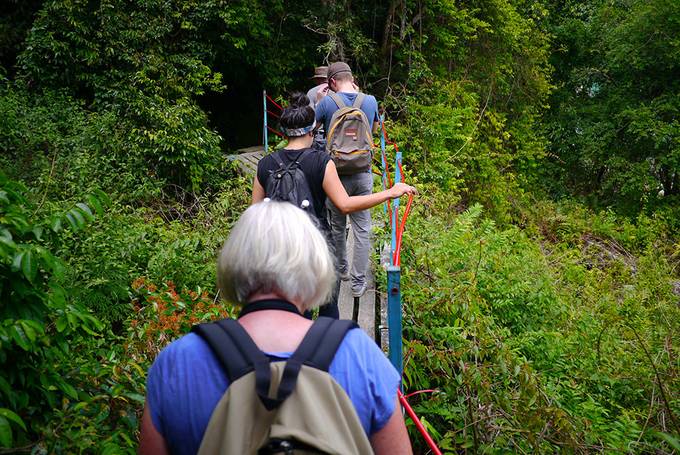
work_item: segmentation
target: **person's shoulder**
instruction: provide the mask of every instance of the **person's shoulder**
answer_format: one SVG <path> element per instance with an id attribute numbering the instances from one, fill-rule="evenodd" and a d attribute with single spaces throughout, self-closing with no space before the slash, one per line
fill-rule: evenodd
<path id="1" fill-rule="evenodd" d="M 189 357 L 197 355 L 201 356 L 210 352 L 210 349 L 206 342 L 198 335 L 194 333 L 189 333 L 172 342 L 163 349 L 158 356 L 156 360 L 165 361 L 176 361 L 178 358 Z"/>
<path id="2" fill-rule="evenodd" d="M 332 106 L 336 105 L 335 104 L 330 95 L 329 93 L 328 95 L 324 96 L 317 104 L 317 109 L 325 110 Z"/>
<path id="3" fill-rule="evenodd" d="M 365 93 L 364 94 L 365 98 L 364 102 L 368 102 L 368 103 L 377 105 L 377 100 L 375 97 L 375 96 Z"/>
<path id="4" fill-rule="evenodd" d="M 378 364 L 382 364 L 383 361 L 389 364 L 383 352 L 377 345 L 364 331 L 359 328 L 356 328 L 349 331 L 342 342 L 338 351 L 357 360 L 362 359 L 375 365 L 374 361 L 378 361 Z"/>

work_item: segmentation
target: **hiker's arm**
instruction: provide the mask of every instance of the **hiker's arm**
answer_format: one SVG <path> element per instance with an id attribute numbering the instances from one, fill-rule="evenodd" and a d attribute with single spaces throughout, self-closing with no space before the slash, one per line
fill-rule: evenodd
<path id="1" fill-rule="evenodd" d="M 169 451 L 166 442 L 161 434 L 156 429 L 153 423 L 147 401 L 145 405 L 141 426 L 141 431 L 138 452 L 139 455 L 151 455 L 155 454 L 164 455 L 169 455 Z"/>
<path id="2" fill-rule="evenodd" d="M 262 201 L 265 197 L 265 191 L 256 175 L 254 178 L 252 192 L 252 205 Z"/>
<path id="3" fill-rule="evenodd" d="M 355 196 L 349 196 L 341 182 L 333 161 L 329 161 L 327 165 L 323 181 L 323 189 L 327 196 L 340 211 L 341 213 L 346 214 L 371 208 L 390 199 L 398 198 L 405 194 L 416 194 L 417 192 L 414 187 L 401 183 L 397 183 L 391 188 L 380 192 L 367 195 Z"/>
<path id="4" fill-rule="evenodd" d="M 371 444 L 374 450 L 377 455 L 386 454 L 392 454 L 403 455 L 412 454 L 412 450 L 401 409 L 398 399 L 397 399 L 394 412 L 384 427 L 372 435 L 370 439 Z"/>
<path id="5" fill-rule="evenodd" d="M 378 131 L 379 127 L 379 122 L 374 120 L 372 128 L 372 133 L 374 134 Z"/>

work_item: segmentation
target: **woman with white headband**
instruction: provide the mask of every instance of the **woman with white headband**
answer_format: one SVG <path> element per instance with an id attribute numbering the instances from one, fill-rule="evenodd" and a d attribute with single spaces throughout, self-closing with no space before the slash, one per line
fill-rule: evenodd
<path id="1" fill-rule="evenodd" d="M 315 121 L 315 112 L 309 105 L 309 100 L 304 93 L 294 93 L 291 97 L 288 108 L 284 109 L 280 119 L 280 128 L 288 140 L 287 146 L 268 155 L 260 160 L 253 185 L 252 202 L 254 204 L 272 196 L 266 190 L 276 170 L 289 165 L 297 161 L 304 175 L 312 197 L 308 203 L 320 229 L 328 240 L 330 236 L 330 229 L 327 218 L 325 201 L 327 196 L 341 212 L 346 214 L 371 208 L 388 200 L 400 197 L 405 194 L 416 194 L 416 188 L 403 183 L 397 183 L 391 188 L 380 192 L 358 196 L 349 196 L 341 182 L 334 163 L 327 152 L 311 149 L 314 137 Z M 321 308 L 320 315 L 338 318 L 337 300 L 333 298 L 334 302 Z"/>

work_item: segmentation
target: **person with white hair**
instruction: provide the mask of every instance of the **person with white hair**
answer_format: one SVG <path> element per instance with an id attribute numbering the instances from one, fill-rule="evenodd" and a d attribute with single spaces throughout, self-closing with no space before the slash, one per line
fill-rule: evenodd
<path id="1" fill-rule="evenodd" d="M 313 323 L 301 314 L 322 304 L 331 296 L 335 281 L 333 257 L 323 236 L 306 213 L 290 203 L 268 201 L 255 204 L 247 209 L 233 228 L 219 256 L 217 280 L 221 297 L 243 309 L 238 322 L 262 352 L 271 357 L 286 359 L 296 350 Z M 219 361 L 207 343 L 194 332 L 182 337 L 163 349 L 149 370 L 147 381 L 147 395 L 142 422 L 139 454 L 197 454 L 213 411 L 230 385 Z M 397 396 L 400 376 L 373 341 L 361 329 L 347 331 L 329 367 L 328 373 L 347 394 L 375 453 L 382 454 L 410 454 L 411 448 Z M 262 302 L 278 302 L 278 309 L 267 308 Z"/>

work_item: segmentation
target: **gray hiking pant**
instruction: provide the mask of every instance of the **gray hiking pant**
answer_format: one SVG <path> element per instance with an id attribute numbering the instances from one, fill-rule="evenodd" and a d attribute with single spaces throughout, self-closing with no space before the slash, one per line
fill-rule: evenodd
<path id="1" fill-rule="evenodd" d="M 370 248 L 370 243 L 369 239 L 371 226 L 371 219 L 370 210 L 363 210 L 349 215 L 354 243 L 354 248 L 352 254 L 352 267 L 350 271 L 352 293 L 358 292 L 366 284 L 366 274 L 368 267 Z M 346 226 L 346 215 L 343 215 L 327 198 L 327 206 L 329 210 L 332 238 L 335 248 L 339 273 L 346 273 L 348 269 L 347 253 L 345 232 Z M 363 172 L 358 174 L 341 176 L 339 177 L 349 196 L 367 195 L 372 193 L 373 185 L 373 175 L 369 172 Z"/>

